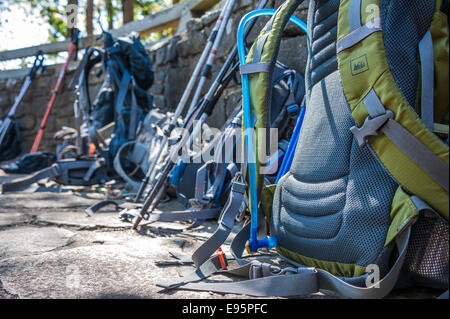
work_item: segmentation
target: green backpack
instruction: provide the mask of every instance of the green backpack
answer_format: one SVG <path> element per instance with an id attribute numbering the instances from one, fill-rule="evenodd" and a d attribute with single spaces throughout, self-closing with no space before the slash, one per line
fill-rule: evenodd
<path id="1" fill-rule="evenodd" d="M 306 92 L 306 114 L 290 169 L 275 185 L 267 186 L 259 192 L 260 210 L 264 212 L 268 227 L 266 233 L 276 238 L 276 249 L 283 262 L 277 264 L 242 259 L 250 228 L 247 224 L 235 237 L 230 247 L 236 267 L 221 254 L 194 260 L 197 270 L 189 276 L 159 285 L 171 289 L 202 290 L 258 296 L 298 296 L 328 290 L 347 298 L 382 298 L 397 287 L 426 286 L 442 291 L 448 290 L 449 239 L 448 234 L 449 203 L 448 196 L 448 55 L 448 22 L 443 1 L 337 0 L 310 0 L 308 17 L 308 60 L 305 74 Z M 301 1 L 287 0 L 277 11 L 252 47 L 262 46 L 261 63 L 271 63 L 277 55 L 282 32 L 290 17 Z M 222 272 L 249 278 L 245 281 L 204 283 L 197 281 Z M 233 227 L 232 219 L 222 214 L 220 227 Z M 271 90 L 265 90 L 259 98 L 264 100 Z"/>

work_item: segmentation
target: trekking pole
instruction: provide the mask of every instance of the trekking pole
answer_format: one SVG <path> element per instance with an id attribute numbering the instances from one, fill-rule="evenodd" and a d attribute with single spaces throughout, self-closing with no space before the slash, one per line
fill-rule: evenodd
<path id="1" fill-rule="evenodd" d="M 164 135 L 155 157 L 147 170 L 146 175 L 142 181 L 139 189 L 135 197 L 134 203 L 139 201 L 149 182 L 152 176 L 152 174 L 161 155 L 169 139 L 172 132 L 175 128 L 178 119 L 185 106 L 194 86 L 198 76 L 205 61 L 208 58 L 207 64 L 213 62 L 215 58 L 212 58 L 214 48 L 217 49 L 218 43 L 223 34 L 222 25 L 225 25 L 224 21 L 229 20 L 224 18 L 229 10 L 227 9 L 233 5 L 235 0 L 228 0 L 225 4 L 218 18 L 200 58 L 184 91 L 169 125 L 162 131 Z M 193 110 L 189 109 L 187 115 L 191 114 Z"/>
<path id="2" fill-rule="evenodd" d="M 152 173 L 157 162 L 160 157 L 162 152 L 164 148 L 167 143 L 171 133 L 175 127 L 176 121 L 180 113 L 186 102 L 187 98 L 189 94 L 185 97 L 185 93 L 190 93 L 186 89 L 180 102 L 178 108 L 177 106 L 178 113 L 176 112 L 171 122 L 168 127 L 164 131 L 164 137 L 162 142 L 159 148 L 155 160 L 151 164 L 143 181 L 142 182 L 137 194 L 135 198 L 135 202 L 139 201 L 149 182 L 151 178 Z M 228 57 L 215 81 L 206 96 L 212 97 L 215 91 L 219 85 L 221 81 L 221 76 L 223 76 L 237 55 L 237 49 L 236 44 L 232 50 Z M 263 8 L 266 4 L 268 0 L 260 0 L 257 6 L 257 10 Z M 187 113 L 187 117 L 193 114 L 193 109 L 191 106 Z M 215 58 L 215 52 L 212 57 L 207 61 L 213 62 Z M 253 26 L 253 22 L 249 27 L 246 34 L 248 34 Z M 224 6 L 223 12 L 226 8 Z M 209 73 L 210 68 L 209 66 L 208 71 Z M 201 90 L 197 91 L 201 93 Z M 197 68 L 199 65 L 197 63 Z M 198 72 L 200 69 L 198 67 Z"/>
<path id="3" fill-rule="evenodd" d="M 202 101 L 199 107 L 191 112 L 191 115 L 196 114 L 186 125 L 187 130 L 191 130 L 193 128 L 195 119 L 201 113 L 211 114 L 214 105 L 229 82 L 239 67 L 239 62 L 231 66 L 237 56 L 238 51 L 237 44 L 235 44 L 227 59 L 205 97 Z M 183 135 L 181 141 L 177 144 L 169 155 L 169 159 L 152 189 L 147 195 L 143 206 L 132 228 L 136 229 L 142 219 L 147 217 L 149 215 L 148 211 L 152 212 L 157 205 L 154 201 L 160 189 L 164 184 L 170 171 L 173 167 L 177 156 L 182 147 L 186 144 L 189 135 Z M 252 20 L 245 29 L 245 37 L 249 34 L 256 20 Z M 268 0 L 260 0 L 258 4 L 257 9 L 263 8 L 266 4 Z M 227 72 L 230 68 L 231 67 L 231 71 Z M 201 117 L 206 118 L 207 115 Z"/>
<path id="4" fill-rule="evenodd" d="M 189 135 L 185 134 L 179 142 L 174 147 L 170 153 L 169 158 L 158 178 L 155 184 L 145 199 L 143 206 L 140 211 L 132 228 L 135 230 L 143 218 L 147 219 L 149 215 L 159 203 L 160 196 L 161 192 L 170 172 L 174 166 L 180 151 L 187 141 Z M 206 112 L 210 114 L 216 102 L 238 68 L 239 64 L 236 64 L 228 74 L 224 78 L 217 90 L 216 94 L 211 94 L 211 97 L 203 99 L 199 107 L 193 111 L 185 127 L 185 130 L 190 131 L 195 124 L 196 120 L 202 112 Z"/>
<path id="5" fill-rule="evenodd" d="M 79 35 L 80 31 L 75 28 L 72 34 L 71 43 L 68 50 L 68 55 L 66 60 L 59 74 L 57 82 L 52 94 L 51 98 L 37 134 L 32 147 L 30 153 L 34 153 L 37 152 L 40 143 L 43 136 L 46 125 L 57 94 L 59 90 L 65 75 L 69 62 L 76 51 L 78 40 Z"/>
<path id="6" fill-rule="evenodd" d="M 207 61 L 205 65 L 193 97 L 190 106 L 188 110 L 188 114 L 192 111 L 197 104 L 198 101 L 205 82 L 208 77 L 209 77 L 211 73 L 211 69 L 215 59 L 220 42 L 233 9 L 236 0 L 229 0 L 224 8 L 225 12 L 222 18 L 223 20 L 218 31 L 216 40 L 215 40 Z M 221 19 L 221 17 L 218 18 Z"/>
<path id="7" fill-rule="evenodd" d="M 188 111 L 188 115 L 194 109 L 198 101 L 206 79 L 210 76 L 211 72 L 212 65 L 213 65 L 221 37 L 222 37 L 224 31 L 230 15 L 231 15 L 232 9 L 234 5 L 234 0 L 232 0 L 229 8 L 226 13 L 223 24 L 222 24 L 217 37 L 219 39 L 214 44 L 207 62 L 205 66 L 200 79 L 190 106 Z M 201 128 L 208 115 L 205 112 L 201 117 L 198 124 L 195 127 L 191 135 L 190 136 L 186 146 L 187 146 L 188 150 L 193 142 L 193 140 Z"/>
<path id="8" fill-rule="evenodd" d="M 244 120 L 244 127 L 245 133 L 244 140 L 246 148 L 249 182 L 249 208 L 251 216 L 250 235 L 247 245 L 247 249 L 251 252 L 255 252 L 262 247 L 268 249 L 276 247 L 277 241 L 275 236 L 268 236 L 262 239 L 257 239 L 258 225 L 258 209 L 257 180 L 256 163 L 255 148 L 253 142 L 254 130 L 251 110 L 249 88 L 248 74 L 241 73 L 242 91 L 242 97 Z M 239 54 L 240 65 L 246 65 L 246 55 L 244 43 L 244 31 L 246 23 L 251 20 L 264 15 L 273 16 L 276 10 L 272 9 L 264 9 L 260 10 L 256 10 L 245 15 L 242 19 L 239 25 L 237 35 L 237 42 Z M 290 21 L 297 25 L 306 33 L 306 24 L 295 16 L 291 16 Z"/>
<path id="9" fill-rule="evenodd" d="M 5 118 L 1 123 L 0 130 L 0 144 L 1 146 L 12 122 L 18 107 L 27 91 L 32 82 L 35 78 L 38 73 L 42 71 L 44 67 L 43 63 L 44 61 L 44 57 L 41 50 L 36 55 L 33 65 L 22 86 L 18 96 L 17 96 L 13 105 Z"/>

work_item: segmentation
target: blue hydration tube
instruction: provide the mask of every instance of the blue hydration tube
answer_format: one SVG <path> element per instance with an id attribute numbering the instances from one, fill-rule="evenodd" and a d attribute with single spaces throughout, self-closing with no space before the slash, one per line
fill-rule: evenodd
<path id="1" fill-rule="evenodd" d="M 251 215 L 250 235 L 247 248 L 251 252 L 255 252 L 260 248 L 266 248 L 268 249 L 276 247 L 277 241 L 275 236 L 269 236 L 258 241 L 257 236 L 258 206 L 256 176 L 256 163 L 255 152 L 253 142 L 253 131 L 254 131 L 250 105 L 248 74 L 241 74 L 244 121 L 246 150 L 248 159 L 248 169 L 250 193 L 249 203 Z M 251 20 L 261 16 L 272 16 L 277 11 L 274 9 L 263 9 L 250 12 L 243 17 L 240 22 L 237 33 L 237 43 L 239 59 L 241 65 L 246 65 L 246 56 L 244 38 L 245 25 Z M 289 20 L 299 27 L 306 33 L 307 29 L 306 24 L 295 16 L 291 16 Z"/>
<path id="2" fill-rule="evenodd" d="M 290 168 L 295 150 L 298 140 L 302 125 L 305 113 L 305 107 L 304 107 L 300 109 L 300 110 L 295 127 L 290 140 L 288 148 L 282 162 L 282 164 L 279 170 L 276 180 L 275 184 L 278 184 L 279 179 L 285 175 L 286 173 Z"/>

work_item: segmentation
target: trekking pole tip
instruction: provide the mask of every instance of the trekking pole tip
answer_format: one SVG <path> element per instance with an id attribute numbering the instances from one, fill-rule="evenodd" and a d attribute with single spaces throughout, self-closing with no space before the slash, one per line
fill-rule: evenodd
<path id="1" fill-rule="evenodd" d="M 137 228 L 142 220 L 142 218 L 138 216 L 135 222 L 132 227 L 132 230 L 137 230 Z"/>

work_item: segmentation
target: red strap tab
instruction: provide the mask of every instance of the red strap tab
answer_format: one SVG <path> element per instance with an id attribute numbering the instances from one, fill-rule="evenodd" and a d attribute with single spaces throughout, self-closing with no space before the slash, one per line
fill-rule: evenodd
<path id="1" fill-rule="evenodd" d="M 221 247 L 219 247 L 217 251 L 217 253 L 219 258 L 220 264 L 222 269 L 225 270 L 227 269 L 225 261 Z"/>

